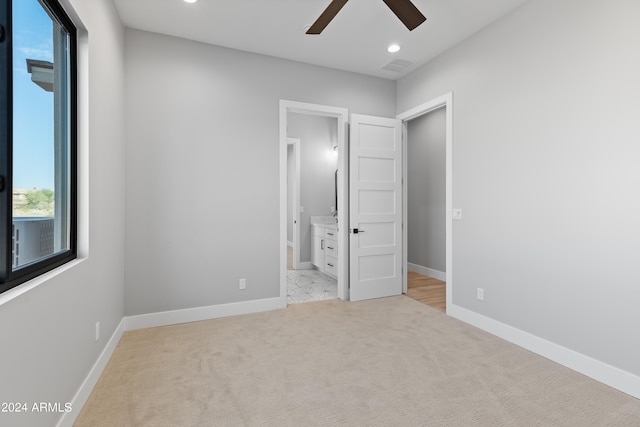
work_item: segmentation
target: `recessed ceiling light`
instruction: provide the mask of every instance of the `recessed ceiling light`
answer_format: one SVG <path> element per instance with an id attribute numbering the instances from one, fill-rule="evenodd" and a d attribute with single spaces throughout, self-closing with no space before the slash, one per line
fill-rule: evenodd
<path id="1" fill-rule="evenodd" d="M 190 4 L 195 3 L 198 1 L 196 0 L 182 0 L 187 3 L 192 3 Z"/>
<path id="2" fill-rule="evenodd" d="M 388 52 L 390 53 L 394 53 L 399 51 L 400 50 L 400 46 L 397 44 L 391 44 L 387 49 Z"/>

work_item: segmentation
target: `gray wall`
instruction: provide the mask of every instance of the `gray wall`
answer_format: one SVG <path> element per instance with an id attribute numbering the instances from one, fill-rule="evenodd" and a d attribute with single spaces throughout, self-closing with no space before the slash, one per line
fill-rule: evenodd
<path id="1" fill-rule="evenodd" d="M 79 200 L 79 229 L 80 261 L 59 269 L 56 274 L 48 274 L 0 296 L 0 367 L 0 402 L 70 402 L 122 319 L 124 307 L 124 205 L 125 179 L 123 91 L 124 83 L 124 33 L 113 5 L 108 0 L 71 0 L 62 2 L 72 16 L 77 14 L 88 31 L 88 49 L 82 44 L 80 65 Z M 4 426 L 56 426 L 60 413 L 0 413 L 0 423 Z M 6 298 L 17 290 L 39 282 L 39 286 L 7 302 Z M 94 342 L 94 325 L 98 320 L 101 325 L 101 339 Z M 82 409 L 74 406 L 76 412 Z"/>
<path id="2" fill-rule="evenodd" d="M 126 48 L 126 113 L 132 120 L 127 121 L 126 258 L 126 314 L 131 315 L 277 297 L 279 292 L 279 98 L 348 108 L 351 112 L 387 116 L 395 115 L 395 82 L 228 49 L 157 34 L 127 29 L 125 34 Z M 238 290 L 238 278 L 247 278 L 247 290 Z"/>
<path id="3" fill-rule="evenodd" d="M 300 215 L 300 262 L 311 262 L 312 231 L 310 221 L 310 216 L 331 216 L 331 207 L 335 207 L 334 175 L 337 168 L 338 155 L 331 148 L 333 143 L 337 144 L 337 119 L 333 118 L 301 114 L 289 113 L 288 118 L 288 137 L 300 138 L 300 159 L 301 167 L 300 188 L 300 203 L 304 210 Z"/>
<path id="4" fill-rule="evenodd" d="M 640 1 L 532 0 L 506 17 L 398 82 L 398 113 L 448 92 L 454 91 L 453 129 L 453 205 L 464 209 L 464 219 L 453 223 L 453 303 L 639 376 L 640 369 L 638 260 L 640 256 L 640 199 L 637 195 L 640 187 L 640 25 Z M 485 289 L 484 303 L 475 299 L 477 286 Z"/>
<path id="5" fill-rule="evenodd" d="M 407 127 L 408 175 L 407 194 L 408 246 L 408 263 L 446 273 L 446 225 L 445 221 L 446 211 L 446 131 L 446 108 L 441 108 L 408 122 Z"/>

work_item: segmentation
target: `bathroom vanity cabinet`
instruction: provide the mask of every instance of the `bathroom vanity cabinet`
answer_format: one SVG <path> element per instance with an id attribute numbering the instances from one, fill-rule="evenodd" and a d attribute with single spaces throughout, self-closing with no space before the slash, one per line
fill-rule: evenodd
<path id="1" fill-rule="evenodd" d="M 336 278 L 338 271 L 338 236 L 336 224 L 313 224 L 312 253 L 312 263 L 318 270 Z"/>

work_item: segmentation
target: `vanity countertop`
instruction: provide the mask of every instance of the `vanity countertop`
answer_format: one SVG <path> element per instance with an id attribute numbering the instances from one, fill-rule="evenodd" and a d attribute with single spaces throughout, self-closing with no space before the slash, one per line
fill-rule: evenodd
<path id="1" fill-rule="evenodd" d="M 332 216 L 312 216 L 311 215 L 310 220 L 311 225 L 318 225 L 333 226 L 337 227 L 336 218 Z"/>

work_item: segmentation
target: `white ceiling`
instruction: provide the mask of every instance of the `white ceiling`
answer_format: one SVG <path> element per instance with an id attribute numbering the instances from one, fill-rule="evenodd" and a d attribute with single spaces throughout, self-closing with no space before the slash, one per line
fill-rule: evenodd
<path id="1" fill-rule="evenodd" d="M 132 28 L 171 35 L 226 47 L 391 79 L 398 79 L 523 4 L 527 0 L 411 0 L 428 19 L 411 33 L 381 0 L 350 0 L 320 35 L 306 35 L 304 27 L 312 24 L 332 0 L 200 0 L 194 4 L 188 4 L 181 0 L 115 0 L 116 7 L 125 26 Z M 399 73 L 381 69 L 395 59 L 411 61 L 414 65 Z M 393 54 L 386 52 L 386 46 L 397 42 L 402 48 L 400 52 Z"/>

